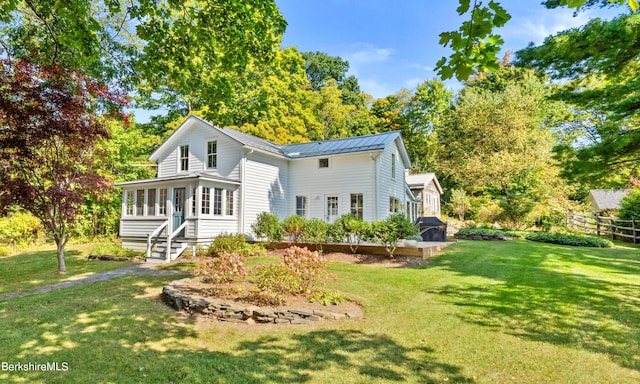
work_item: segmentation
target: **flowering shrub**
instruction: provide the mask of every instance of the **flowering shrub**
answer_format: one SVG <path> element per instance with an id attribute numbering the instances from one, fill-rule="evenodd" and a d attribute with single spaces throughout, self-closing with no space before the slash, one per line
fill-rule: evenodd
<path id="1" fill-rule="evenodd" d="M 300 290 L 295 293 L 310 293 L 313 289 L 325 284 L 327 279 L 335 279 L 336 276 L 326 271 L 327 264 L 327 260 L 316 251 L 312 252 L 307 249 L 293 246 L 284 251 L 283 259 L 284 265 L 294 273 L 299 279 Z"/>
<path id="2" fill-rule="evenodd" d="M 218 257 L 205 260 L 201 262 L 195 272 L 196 275 L 204 276 L 206 278 L 217 284 L 226 284 L 230 283 L 235 279 L 245 277 L 247 273 L 247 270 L 244 265 L 246 256 L 235 253 L 223 252 L 218 254 Z"/>

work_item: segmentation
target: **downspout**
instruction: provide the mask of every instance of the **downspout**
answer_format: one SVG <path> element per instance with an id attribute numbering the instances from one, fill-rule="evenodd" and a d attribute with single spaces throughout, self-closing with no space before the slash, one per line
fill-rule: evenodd
<path id="1" fill-rule="evenodd" d="M 373 194 L 373 221 L 379 220 L 378 216 L 379 204 L 379 191 L 377 161 L 376 161 L 379 156 L 379 153 L 375 154 L 370 152 L 370 157 L 373 163 L 372 164 L 373 172 L 372 170 Z"/>

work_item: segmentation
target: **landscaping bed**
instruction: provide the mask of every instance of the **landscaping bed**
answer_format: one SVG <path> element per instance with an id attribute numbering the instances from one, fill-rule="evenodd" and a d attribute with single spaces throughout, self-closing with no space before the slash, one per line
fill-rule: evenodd
<path id="1" fill-rule="evenodd" d="M 286 299 L 287 306 L 276 306 L 254 305 L 259 303 L 251 293 L 251 283 L 240 283 L 226 289 L 227 293 L 219 294 L 219 290 L 210 283 L 201 278 L 187 278 L 172 282 L 163 287 L 162 296 L 164 301 L 177 310 L 183 310 L 191 314 L 202 314 L 221 321 L 242 322 L 249 324 L 264 323 L 287 324 L 305 324 L 316 321 L 329 320 L 358 319 L 363 317 L 363 312 L 360 306 L 352 302 L 346 301 L 336 305 L 325 306 L 319 303 L 311 303 L 304 297 L 291 295 Z"/>

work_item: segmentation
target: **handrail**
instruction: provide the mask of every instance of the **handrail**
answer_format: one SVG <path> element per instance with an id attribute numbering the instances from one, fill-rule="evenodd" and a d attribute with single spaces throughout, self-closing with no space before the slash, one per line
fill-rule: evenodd
<path id="1" fill-rule="evenodd" d="M 171 242 L 174 237 L 184 229 L 185 229 L 188 223 L 186 220 L 182 225 L 181 225 L 172 233 L 167 237 L 167 242 L 165 258 L 166 261 L 170 261 L 171 246 Z"/>
<path id="2" fill-rule="evenodd" d="M 162 230 L 169 225 L 169 221 L 168 219 L 163 223 L 150 234 L 147 235 L 147 242 L 146 257 L 147 259 L 151 257 L 151 249 L 153 245 L 157 242 L 157 238 Z M 152 238 L 154 238 L 155 236 L 156 240 L 153 244 L 152 246 L 151 242 Z"/>

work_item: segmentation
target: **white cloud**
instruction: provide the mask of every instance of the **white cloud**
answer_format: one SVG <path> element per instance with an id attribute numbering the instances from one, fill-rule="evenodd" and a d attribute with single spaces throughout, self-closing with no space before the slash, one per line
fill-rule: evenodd
<path id="1" fill-rule="evenodd" d="M 545 10 L 538 12 L 534 12 L 526 17 L 514 17 L 506 26 L 498 31 L 505 39 L 510 49 L 517 49 L 524 48 L 530 41 L 539 46 L 546 37 L 568 29 L 581 26 L 587 23 L 591 17 L 589 12 L 581 12 L 574 16 L 574 11 L 566 8 L 560 8 L 552 10 Z"/>
<path id="2" fill-rule="evenodd" d="M 352 47 L 356 50 L 345 55 L 345 58 L 352 64 L 367 64 L 369 63 L 386 61 L 396 50 L 389 48 L 380 48 L 375 46 L 371 44 L 366 44 L 362 43 L 356 45 Z"/>
<path id="3" fill-rule="evenodd" d="M 359 79 L 359 84 L 361 89 L 364 93 L 369 94 L 375 98 L 382 98 L 396 93 L 399 89 L 391 89 L 394 88 L 386 84 L 382 83 L 374 79 L 370 78 Z"/>

